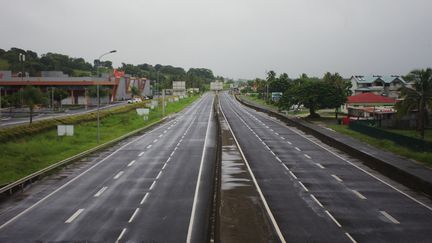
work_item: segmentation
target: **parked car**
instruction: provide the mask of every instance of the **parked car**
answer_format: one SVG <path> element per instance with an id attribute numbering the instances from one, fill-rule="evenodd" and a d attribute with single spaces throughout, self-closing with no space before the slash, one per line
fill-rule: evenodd
<path id="1" fill-rule="evenodd" d="M 132 98 L 134 99 L 130 99 L 126 102 L 128 103 L 129 103 L 129 104 L 142 102 L 142 99 L 140 98 Z"/>

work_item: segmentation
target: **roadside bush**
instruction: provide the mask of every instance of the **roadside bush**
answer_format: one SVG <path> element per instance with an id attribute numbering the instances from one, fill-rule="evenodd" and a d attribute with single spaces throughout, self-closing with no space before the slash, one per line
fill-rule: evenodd
<path id="1" fill-rule="evenodd" d="M 56 118 L 39 121 L 35 121 L 31 124 L 24 124 L 0 130 L 0 142 L 5 142 L 31 135 L 37 134 L 51 129 L 55 129 L 57 125 L 65 124 L 69 124 L 73 125 L 97 120 L 97 112 L 95 111 L 93 112 L 84 114 L 67 116 L 67 117 Z M 140 103 L 132 104 L 125 106 L 117 107 L 105 110 L 100 110 L 100 118 L 102 119 L 109 116 L 117 114 L 126 113 L 137 108 L 145 107 L 145 105 L 148 101 Z"/>

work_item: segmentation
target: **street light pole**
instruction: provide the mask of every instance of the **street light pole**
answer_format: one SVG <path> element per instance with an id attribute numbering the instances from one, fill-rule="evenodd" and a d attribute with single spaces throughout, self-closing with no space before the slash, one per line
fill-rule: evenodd
<path id="1" fill-rule="evenodd" d="M 0 125 L 2 122 L 2 109 L 1 111 L 2 107 L 2 87 L 0 87 Z"/>
<path id="2" fill-rule="evenodd" d="M 21 63 L 21 70 L 22 68 L 21 75 L 23 81 L 24 78 L 24 67 L 25 55 L 21 53 L 19 53 L 19 60 Z"/>
<path id="3" fill-rule="evenodd" d="M 99 81 L 97 81 L 97 142 L 99 145 L 100 141 L 100 105 L 99 88 Z M 107 52 L 99 56 L 98 61 L 96 64 L 96 73 L 97 79 L 99 76 L 99 66 L 101 58 L 106 55 L 117 52 L 116 50 L 112 50 L 112 51 Z"/>

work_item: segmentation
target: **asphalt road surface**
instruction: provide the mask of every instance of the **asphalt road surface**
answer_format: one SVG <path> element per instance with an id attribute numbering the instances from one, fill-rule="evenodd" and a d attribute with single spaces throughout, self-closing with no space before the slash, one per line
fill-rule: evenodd
<path id="1" fill-rule="evenodd" d="M 171 121 L 150 131 L 121 147 L 64 184 L 48 195 L 20 212 L 6 219 L 0 217 L 0 242 L 207 242 L 208 226 L 212 195 L 214 161 L 216 150 L 216 125 L 212 114 L 213 95 L 207 94 Z"/>
<path id="2" fill-rule="evenodd" d="M 424 203 L 409 195 L 356 164 L 295 129 L 264 114 L 243 106 L 227 93 L 221 95 L 221 108 L 237 138 L 250 167 L 275 219 L 275 227 L 280 229 L 283 237 L 281 241 L 292 242 L 432 242 L 432 209 L 429 202 Z"/>

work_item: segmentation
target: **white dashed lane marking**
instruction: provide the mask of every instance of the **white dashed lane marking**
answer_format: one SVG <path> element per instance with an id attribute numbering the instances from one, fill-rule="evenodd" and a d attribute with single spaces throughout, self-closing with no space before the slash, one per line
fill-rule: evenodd
<path id="1" fill-rule="evenodd" d="M 72 216 L 65 221 L 66 224 L 72 223 L 84 210 L 85 209 L 78 209 Z"/>
<path id="2" fill-rule="evenodd" d="M 94 196 L 94 197 L 98 197 L 103 194 L 103 192 L 109 187 L 104 187 L 100 189 Z"/>
<path id="3" fill-rule="evenodd" d="M 380 213 L 384 216 L 390 221 L 395 224 L 399 224 L 401 223 L 385 211 L 380 211 Z"/>
<path id="4" fill-rule="evenodd" d="M 126 166 L 129 167 L 131 166 L 137 161 L 133 160 Z"/>
<path id="5" fill-rule="evenodd" d="M 124 172 L 125 171 L 121 171 L 119 172 L 115 175 L 113 179 L 118 179 Z"/>
<path id="6" fill-rule="evenodd" d="M 337 176 L 332 174 L 331 176 L 339 182 L 343 182 L 343 180 Z"/>

